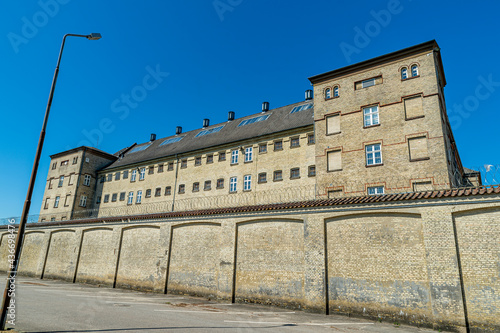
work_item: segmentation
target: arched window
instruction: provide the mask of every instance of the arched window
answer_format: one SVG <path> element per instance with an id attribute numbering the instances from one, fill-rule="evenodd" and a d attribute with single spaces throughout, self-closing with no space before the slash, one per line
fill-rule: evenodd
<path id="1" fill-rule="evenodd" d="M 420 75 L 418 73 L 418 67 L 417 65 L 413 65 L 411 68 L 412 76 L 413 77 Z"/>
<path id="2" fill-rule="evenodd" d="M 329 88 L 327 88 L 325 92 L 325 97 L 326 99 L 330 99 L 331 97 L 331 89 Z"/>
<path id="3" fill-rule="evenodd" d="M 405 67 L 401 69 L 401 79 L 404 80 L 408 78 L 407 73 L 407 68 Z"/>
<path id="4" fill-rule="evenodd" d="M 339 87 L 337 86 L 335 86 L 333 90 L 334 91 L 333 96 L 335 97 L 339 97 Z"/>

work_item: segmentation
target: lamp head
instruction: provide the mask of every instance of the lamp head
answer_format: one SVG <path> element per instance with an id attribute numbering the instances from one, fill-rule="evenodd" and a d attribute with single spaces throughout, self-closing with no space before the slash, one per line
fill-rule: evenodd
<path id="1" fill-rule="evenodd" d="M 86 37 L 88 38 L 86 39 L 93 40 L 97 40 L 101 38 L 102 37 L 100 33 L 92 33 Z"/>

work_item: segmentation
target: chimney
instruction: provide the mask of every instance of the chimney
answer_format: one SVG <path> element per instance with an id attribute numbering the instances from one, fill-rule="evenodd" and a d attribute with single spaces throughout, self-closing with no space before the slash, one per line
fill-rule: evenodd
<path id="1" fill-rule="evenodd" d="M 234 120 L 235 118 L 235 112 L 233 111 L 229 111 L 228 114 L 228 120 L 229 122 Z"/>
<path id="2" fill-rule="evenodd" d="M 306 90 L 305 93 L 305 99 L 306 101 L 314 99 L 313 98 L 313 91 L 309 89 L 310 90 Z"/>
<path id="3" fill-rule="evenodd" d="M 175 132 L 176 135 L 178 135 L 182 133 L 182 128 L 181 126 L 177 126 Z"/>
<path id="4" fill-rule="evenodd" d="M 203 122 L 203 128 L 205 128 L 209 126 L 209 119 L 204 119 Z"/>
<path id="5" fill-rule="evenodd" d="M 150 141 L 152 142 L 156 140 L 156 134 L 152 133 L 150 136 Z"/>
<path id="6" fill-rule="evenodd" d="M 262 105 L 262 112 L 266 112 L 269 111 L 269 102 L 263 102 Z"/>

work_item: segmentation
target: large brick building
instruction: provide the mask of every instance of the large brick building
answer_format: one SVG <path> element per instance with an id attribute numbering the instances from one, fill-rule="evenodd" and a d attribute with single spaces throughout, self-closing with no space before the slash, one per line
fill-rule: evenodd
<path id="1" fill-rule="evenodd" d="M 184 133 L 178 127 L 175 135 L 160 139 L 153 134 L 148 142 L 131 145 L 112 155 L 93 148 L 83 147 L 53 155 L 40 220 L 58 220 L 97 215 L 122 215 L 255 204 L 351 195 L 357 196 L 450 188 L 471 185 L 462 166 L 447 116 L 444 96 L 445 78 L 439 48 L 434 40 L 425 43 L 309 78 L 315 91 L 307 90 L 305 101 L 273 109 L 265 101 L 259 113 L 237 119 L 230 111 L 227 122 L 213 125 L 204 119 L 202 128 Z M 74 184 L 71 177 L 79 178 Z"/>

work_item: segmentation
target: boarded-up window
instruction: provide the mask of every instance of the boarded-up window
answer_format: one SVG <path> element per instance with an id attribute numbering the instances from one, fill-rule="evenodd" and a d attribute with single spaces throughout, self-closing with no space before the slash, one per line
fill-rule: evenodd
<path id="1" fill-rule="evenodd" d="M 415 192 L 428 191 L 433 190 L 433 187 L 431 181 L 427 181 L 425 182 L 414 182 L 413 185 L 413 191 Z"/>
<path id="2" fill-rule="evenodd" d="M 423 116 L 424 115 L 422 98 L 421 96 L 418 96 L 414 97 L 408 98 L 404 100 L 404 104 L 406 117 L 407 120 Z"/>
<path id="3" fill-rule="evenodd" d="M 73 185 L 74 177 L 75 175 L 74 174 L 70 174 L 69 179 L 68 185 Z"/>
<path id="4" fill-rule="evenodd" d="M 338 198 L 343 196 L 343 190 L 341 189 L 335 189 L 337 190 L 332 190 L 328 191 L 328 198 Z"/>
<path id="5" fill-rule="evenodd" d="M 360 81 L 356 82 L 355 83 L 355 90 L 357 90 L 380 84 L 384 83 L 383 82 L 382 76 L 377 76 L 379 77 L 376 77 Z"/>
<path id="6" fill-rule="evenodd" d="M 341 152 L 342 151 L 339 150 L 335 151 L 331 151 L 327 153 L 328 165 L 327 167 L 329 172 L 330 171 L 341 170 L 342 168 L 341 156 Z"/>
<path id="7" fill-rule="evenodd" d="M 327 134 L 332 134 L 339 133 L 340 131 L 340 114 L 338 114 L 336 115 L 330 116 L 326 118 L 327 126 Z"/>
<path id="8" fill-rule="evenodd" d="M 429 158 L 428 153 L 427 142 L 427 138 L 424 136 L 420 137 L 413 138 L 408 140 L 409 145 L 409 149 L 410 161 L 420 160 Z"/>

